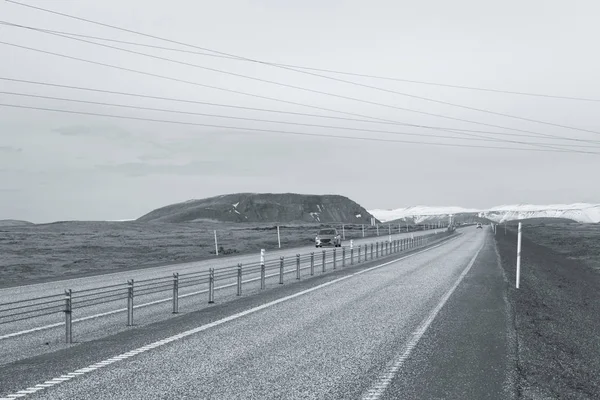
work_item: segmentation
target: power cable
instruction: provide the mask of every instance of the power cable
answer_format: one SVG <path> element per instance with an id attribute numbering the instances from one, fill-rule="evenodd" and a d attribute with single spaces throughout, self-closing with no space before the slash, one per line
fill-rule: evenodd
<path id="1" fill-rule="evenodd" d="M 364 74 L 328 69 L 269 62 L 262 62 L 269 64 L 279 66 L 324 72 L 377 79 L 412 83 L 479 91 L 527 96 L 583 101 L 594 102 L 600 102 L 600 99 L 595 99 L 570 96 L 565 96 L 506 90 L 440 83 L 381 76 L 369 74 Z M 212 50 L 205 48 L 136 31 L 67 14 L 11 0 L 4 0 L 10 3 L 25 7 L 90 23 L 151 38 L 215 53 L 216 54 L 199 53 L 195 53 L 201 55 L 208 55 L 218 57 L 257 62 L 262 61 L 246 59 L 242 57 Z M 185 51 L 185 50 L 161 48 L 166 50 Z M 104 40 L 119 41 L 95 37 L 96 39 Z M 133 44 L 137 43 L 121 41 L 122 43 Z M 156 46 L 144 45 L 150 47 L 162 48 Z M 81 37 L 87 37 L 83 35 L 77 35 Z M 89 38 L 95 38 L 90 36 L 86 36 Z M 58 33 L 61 31 L 54 31 Z"/>
<path id="2" fill-rule="evenodd" d="M 168 101 L 211 106 L 246 110 L 290 115 L 329 119 L 364 123 L 400 126 L 407 126 L 419 128 L 425 128 L 435 130 L 481 133 L 492 135 L 521 137 L 534 138 L 539 138 L 539 136 L 522 134 L 515 134 L 503 132 L 463 129 L 451 127 L 444 127 L 404 123 L 396 122 L 398 123 L 379 121 L 374 121 L 362 119 L 340 117 L 325 115 L 294 112 L 270 109 L 240 106 L 236 105 L 199 101 L 187 99 L 159 96 L 155 96 L 136 93 L 116 91 L 78 86 L 58 84 L 54 83 L 19 79 L 0 76 L 0 80 L 37 85 L 101 93 Z M 572 139 L 579 142 L 596 143 L 600 143 L 600 141 L 576 139 Z M 557 137 L 556 140 L 568 140 L 565 138 Z"/>
<path id="3" fill-rule="evenodd" d="M 314 106 L 265 96 L 258 95 L 240 91 L 222 88 L 218 87 L 185 80 L 147 72 L 132 69 L 80 58 L 20 45 L 12 43 L 0 41 L 1 44 L 43 53 L 74 60 L 132 72 L 149 76 L 195 85 L 238 94 L 281 102 L 291 104 L 297 105 L 350 115 L 397 123 L 398 121 L 389 120 L 355 113 L 351 113 L 327 108 Z M 540 137 L 553 138 L 564 140 L 591 142 L 595 142 L 587 140 L 573 138 L 569 138 L 548 134 L 544 134 L 536 132 L 505 127 L 489 124 L 474 122 L 466 120 L 456 119 L 465 122 L 470 122 L 478 124 L 516 131 L 530 133 Z M 451 133 L 458 133 L 452 130 Z M 446 117 L 452 119 L 456 118 Z"/>
<path id="4" fill-rule="evenodd" d="M 388 108 L 431 116 L 463 122 L 505 129 L 515 130 L 516 129 L 461 118 L 451 117 L 446 115 L 433 113 L 377 102 L 362 99 L 303 87 L 265 79 L 258 78 L 246 75 L 177 60 L 104 44 L 69 36 L 50 32 L 42 29 L 9 23 L 5 23 L 11 26 L 27 29 L 55 36 L 138 55 L 215 72 L 275 85 L 319 94 L 363 103 Z M 409 97 L 432 102 L 490 114 L 532 122 L 589 133 L 600 134 L 600 132 L 537 120 L 492 111 L 438 100 L 400 92 L 392 90 L 326 76 L 304 71 L 299 71 L 292 68 L 279 66 L 261 61 L 240 57 L 240 59 L 256 63 L 273 66 L 300 73 L 353 85 Z M 215 50 L 206 49 L 209 51 L 219 52 Z M 548 135 L 537 133 L 541 136 Z"/>
<path id="5" fill-rule="evenodd" d="M 168 109 L 137 106 L 115 103 L 101 102 L 59 97 L 4 91 L 0 91 L 0 94 L 60 101 L 84 104 L 89 104 L 132 109 L 180 114 L 237 120 L 257 122 L 261 122 L 300 126 L 330 129 L 348 130 L 358 132 L 380 133 L 394 135 L 423 137 L 423 134 L 414 133 L 391 131 L 343 127 L 328 125 L 311 124 L 253 118 L 241 117 L 225 115 L 202 113 Z M 479 135 L 473 135 L 469 138 L 462 138 L 454 136 L 434 135 L 427 135 L 427 137 L 449 139 L 512 143 L 533 146 L 547 145 L 558 146 L 555 144 L 515 141 L 498 139 L 494 139 Z M 562 146 L 591 148 L 592 147 L 600 148 L 600 146 L 572 145 L 560 145 Z"/>
<path id="6" fill-rule="evenodd" d="M 63 113 L 92 116 L 96 116 L 112 118 L 154 122 L 192 126 L 197 126 L 245 131 L 250 131 L 302 136 L 354 140 L 381 142 L 414 144 L 440 146 L 493 149 L 507 150 L 530 151 L 573 153 L 578 153 L 599 155 L 600 153 L 590 152 L 568 149 L 548 149 L 509 147 L 487 146 L 433 142 L 412 141 L 392 139 L 388 139 L 367 137 L 344 136 L 325 134 L 320 134 L 290 131 L 253 128 L 247 128 L 210 124 L 205 124 L 189 122 L 158 119 L 145 118 L 108 114 L 86 112 L 51 108 L 35 107 L 12 104 L 0 103 L 0 106 L 6 107 Z"/>

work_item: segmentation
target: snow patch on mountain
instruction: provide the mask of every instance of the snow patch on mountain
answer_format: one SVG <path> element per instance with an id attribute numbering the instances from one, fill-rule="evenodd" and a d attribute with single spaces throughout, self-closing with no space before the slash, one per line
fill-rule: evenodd
<path id="1" fill-rule="evenodd" d="M 563 218 L 572 220 L 583 223 L 600 223 L 600 204 L 578 203 L 572 204 L 562 204 L 540 205 L 527 204 L 503 205 L 484 210 L 471 209 L 459 207 L 439 207 L 417 206 L 389 210 L 377 209 L 368 211 L 380 221 L 385 222 L 400 219 L 409 218 L 414 219 L 415 223 L 419 223 L 431 217 L 445 217 L 449 215 L 464 214 L 473 214 L 499 223 L 509 221 L 532 218 Z"/>
<path id="2" fill-rule="evenodd" d="M 450 206 L 451 207 L 412 206 L 410 207 L 387 210 L 382 209 L 368 210 L 372 215 L 381 221 L 386 222 L 399 219 L 409 218 L 413 219 L 418 223 L 428 217 L 435 216 L 446 216 L 451 214 L 468 213 L 478 213 L 482 210 Z"/>
<path id="3" fill-rule="evenodd" d="M 600 222 L 600 204 L 575 203 L 573 204 L 533 205 L 529 204 L 511 205 L 504 205 L 495 207 L 481 212 L 480 216 L 499 223 L 509 221 L 533 218 L 563 218 L 572 220 L 583 223 L 596 223 Z"/>

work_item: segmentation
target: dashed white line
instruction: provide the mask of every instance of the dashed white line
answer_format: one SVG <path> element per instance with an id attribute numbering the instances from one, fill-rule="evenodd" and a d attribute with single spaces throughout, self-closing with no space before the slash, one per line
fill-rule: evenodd
<path id="1" fill-rule="evenodd" d="M 88 373 L 99 369 L 118 361 L 121 361 L 194 334 L 204 331 L 211 328 L 262 310 L 298 297 L 321 289 L 364 273 L 375 270 L 417 255 L 448 243 L 450 241 L 446 241 L 420 251 L 353 273 L 316 286 L 270 302 L 232 315 L 224 318 L 181 333 L 144 346 L 102 361 L 93 364 L 85 368 L 79 369 L 71 373 L 62 375 L 61 377 L 69 377 L 69 379 L 61 380 L 57 378 L 35 385 L 36 392 L 54 386 L 72 379 L 76 376 L 84 375 Z M 14 398 L 27 396 L 28 394 L 21 391 L 6 396 L 0 400 L 9 400 Z"/>
<path id="2" fill-rule="evenodd" d="M 485 243 L 483 243 L 467 266 L 460 275 L 454 284 L 445 294 L 437 305 L 428 316 L 412 334 L 410 340 L 405 346 L 403 351 L 382 374 L 366 393 L 362 396 L 362 400 L 376 400 L 381 398 L 402 366 L 437 315 L 471 268 Z"/>
<path id="3" fill-rule="evenodd" d="M 2 340 L 50 329 L 60 327 L 64 327 L 65 322 L 60 322 L 17 332 L 7 334 L 0 336 L 0 340 Z M 111 315 L 127 311 L 127 307 L 118 309 L 92 315 L 72 320 L 72 323 L 76 323 Z M 133 308 L 136 309 L 158 304 L 172 301 L 172 297 L 155 300 L 150 302 L 134 305 Z M 208 293 L 208 289 L 205 289 L 180 295 L 178 299 L 181 299 L 201 294 Z M 234 282 L 234 283 L 218 286 L 214 288 L 215 291 L 236 286 L 238 284 Z M 260 276 L 242 281 L 242 283 L 248 283 L 260 280 Z M 460 236 L 458 236 L 437 245 L 430 247 L 424 250 L 425 251 L 455 239 Z M 272 274 L 266 275 L 266 278 L 276 277 L 280 273 L 274 273 Z M 287 274 L 292 273 L 296 270 L 289 270 L 284 273 Z M 423 251 L 421 251 L 413 254 L 420 254 Z M 346 257 L 347 261 L 350 258 Z M 330 257 L 328 260 L 332 260 Z M 301 269 L 307 269 L 306 267 Z"/>

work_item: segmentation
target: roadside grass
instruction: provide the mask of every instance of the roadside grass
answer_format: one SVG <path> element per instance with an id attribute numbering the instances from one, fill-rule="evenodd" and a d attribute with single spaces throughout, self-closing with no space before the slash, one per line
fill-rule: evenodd
<path id="1" fill-rule="evenodd" d="M 278 249 L 277 224 L 240 224 L 209 221 L 189 223 L 147 223 L 127 221 L 123 222 L 60 222 L 49 224 L 0 227 L 0 286 L 32 283 L 49 279 L 69 278 L 98 273 L 113 272 L 136 268 L 209 259 L 215 256 L 214 230 L 216 230 L 220 257 L 257 252 L 262 248 L 269 250 Z M 341 224 L 286 224 L 280 226 L 281 248 L 313 244 L 316 232 L 323 226 L 333 226 L 341 232 Z M 344 225 L 346 241 L 362 237 L 362 225 Z M 376 226 L 365 226 L 365 237 L 377 236 Z M 379 231 L 382 238 L 388 234 L 388 228 L 381 225 Z"/>
<path id="2" fill-rule="evenodd" d="M 585 224 L 573 222 L 525 222 L 522 229 L 524 235 L 534 242 L 541 245 L 552 249 L 557 252 L 566 256 L 567 258 L 579 261 L 600 272 L 600 224 Z M 512 229 L 516 229 L 517 225 L 512 221 L 508 226 Z M 502 234 L 502 225 L 497 230 L 498 234 Z"/>

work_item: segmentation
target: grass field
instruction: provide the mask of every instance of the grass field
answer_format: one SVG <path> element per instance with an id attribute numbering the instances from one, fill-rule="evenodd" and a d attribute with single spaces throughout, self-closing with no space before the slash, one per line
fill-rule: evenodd
<path id="1" fill-rule="evenodd" d="M 260 251 L 260 249 L 276 249 L 278 245 L 276 224 L 266 224 L 254 225 L 215 222 L 181 223 L 176 224 L 162 223 L 129 222 L 62 222 L 49 224 L 0 227 L 0 286 L 30 283 L 55 278 L 73 277 L 102 272 L 111 272 L 132 268 L 206 259 L 215 256 L 214 230 L 216 230 L 220 256 Z M 280 226 L 281 248 L 312 244 L 316 233 L 322 225 L 295 225 L 290 224 Z M 358 226 L 344 226 L 346 240 L 362 237 L 362 227 Z M 365 236 L 377 236 L 376 227 L 365 226 Z M 387 227 L 380 227 L 381 236 L 388 234 Z M 341 232 L 341 225 L 335 226 Z"/>
<path id="2" fill-rule="evenodd" d="M 563 221 L 559 222 L 530 220 L 532 221 L 524 221 L 522 228 L 523 234 L 536 243 L 550 248 L 559 253 L 563 254 L 568 258 L 582 262 L 600 272 L 600 224 L 584 224 Z M 499 235 L 503 233 L 503 227 L 499 226 L 497 231 Z M 516 229 L 516 225 L 514 222 L 508 225 L 512 229 Z"/>

